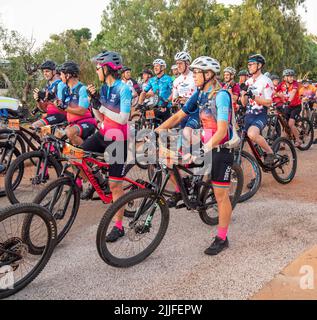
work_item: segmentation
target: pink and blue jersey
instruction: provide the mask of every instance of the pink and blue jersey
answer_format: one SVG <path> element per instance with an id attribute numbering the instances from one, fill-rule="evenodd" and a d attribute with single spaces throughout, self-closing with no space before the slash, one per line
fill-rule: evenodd
<path id="1" fill-rule="evenodd" d="M 199 109 L 199 116 L 204 132 L 202 139 L 203 143 L 207 143 L 213 136 L 217 130 L 217 121 L 224 121 L 228 122 L 229 129 L 227 134 L 220 144 L 222 145 L 230 140 L 232 136 L 232 126 L 231 122 L 232 112 L 232 106 L 231 97 L 228 91 L 224 90 L 220 90 L 217 94 L 215 94 L 211 97 L 209 97 L 212 88 L 210 88 L 209 92 L 205 92 L 198 90 L 195 92 L 182 109 L 182 111 L 189 115 L 196 113 Z"/>
<path id="2" fill-rule="evenodd" d="M 132 94 L 130 88 L 124 82 L 120 80 L 116 80 L 111 87 L 106 84 L 103 85 L 100 91 L 100 101 L 103 106 L 113 112 L 118 114 L 123 113 L 129 114 L 131 110 Z M 102 125 L 100 129 L 100 133 L 106 138 L 110 140 L 122 141 L 122 140 L 126 141 L 128 138 L 128 123 L 122 124 L 116 122 L 108 117 L 104 115 L 104 120 Z"/>

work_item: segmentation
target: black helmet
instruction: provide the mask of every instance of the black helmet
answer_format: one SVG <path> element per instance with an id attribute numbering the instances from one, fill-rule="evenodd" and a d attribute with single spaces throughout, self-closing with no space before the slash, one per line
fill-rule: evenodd
<path id="1" fill-rule="evenodd" d="M 238 75 L 239 77 L 242 76 L 249 76 L 249 72 L 246 70 L 243 70 L 239 71 Z"/>
<path id="2" fill-rule="evenodd" d="M 266 63 L 266 61 L 264 57 L 260 54 L 254 54 L 256 55 L 252 55 L 248 58 L 248 62 L 254 62 L 261 63 L 263 67 Z"/>
<path id="3" fill-rule="evenodd" d="M 41 64 L 40 69 L 42 70 L 47 69 L 52 71 L 56 70 L 56 63 L 50 60 L 49 60 L 45 61 L 45 62 Z"/>
<path id="4" fill-rule="evenodd" d="M 132 69 L 130 67 L 124 66 L 123 67 L 121 70 L 122 74 L 123 73 L 127 71 L 131 71 Z"/>
<path id="5" fill-rule="evenodd" d="M 80 71 L 78 64 L 72 61 L 68 61 L 64 63 L 59 67 L 59 71 L 64 73 L 65 74 L 71 74 L 73 76 L 78 76 Z"/>
<path id="6" fill-rule="evenodd" d="M 280 80 L 280 77 L 277 75 L 273 75 L 275 74 L 271 75 L 270 79 L 273 81 L 276 80 Z"/>
<path id="7" fill-rule="evenodd" d="M 141 74 L 141 75 L 146 74 L 153 76 L 153 74 L 152 70 L 148 69 L 144 69 Z"/>
<path id="8" fill-rule="evenodd" d="M 97 64 L 100 64 L 102 67 L 105 66 L 109 67 L 114 70 L 118 70 L 122 69 L 122 59 L 121 55 L 116 52 L 108 51 L 104 51 L 93 58 L 92 57 L 92 61 Z"/>

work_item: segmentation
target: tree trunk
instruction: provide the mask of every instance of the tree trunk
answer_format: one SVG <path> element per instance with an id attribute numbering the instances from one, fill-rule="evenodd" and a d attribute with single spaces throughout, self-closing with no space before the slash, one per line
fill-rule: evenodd
<path id="1" fill-rule="evenodd" d="M 13 87 L 12 83 L 9 79 L 8 77 L 4 72 L 0 71 L 0 76 L 2 76 L 9 90 L 11 90 Z"/>

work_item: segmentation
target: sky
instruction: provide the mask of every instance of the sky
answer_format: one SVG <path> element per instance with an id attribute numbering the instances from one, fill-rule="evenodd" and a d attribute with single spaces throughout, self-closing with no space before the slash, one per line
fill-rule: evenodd
<path id="1" fill-rule="evenodd" d="M 7 28 L 11 30 L 16 30 L 28 38 L 32 36 L 37 41 L 35 46 L 40 46 L 44 41 L 48 40 L 50 35 L 62 32 L 68 29 L 75 29 L 84 27 L 88 27 L 92 31 L 93 37 L 97 35 L 101 28 L 100 24 L 102 12 L 105 8 L 109 0 L 90 0 L 86 2 L 77 0 L 55 0 L 51 1 L 43 0 L 0 0 L 0 22 Z M 307 13 L 303 8 L 299 10 L 309 32 L 317 35 L 317 24 L 314 15 L 317 11 L 317 0 L 306 0 Z M 219 2 L 227 4 L 238 4 L 242 2 L 241 0 L 224 0 Z"/>

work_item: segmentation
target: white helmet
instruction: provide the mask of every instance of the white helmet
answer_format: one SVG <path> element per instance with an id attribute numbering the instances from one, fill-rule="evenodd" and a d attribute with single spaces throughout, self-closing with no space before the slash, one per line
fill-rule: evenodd
<path id="1" fill-rule="evenodd" d="M 220 63 L 215 59 L 210 57 L 204 56 L 202 56 L 195 59 L 190 66 L 190 68 L 191 70 L 196 68 L 201 70 L 206 71 L 210 70 L 217 74 L 220 72 Z"/>
<path id="2" fill-rule="evenodd" d="M 234 76 L 236 75 L 236 70 L 232 67 L 228 67 L 224 69 L 224 73 L 227 73 L 225 72 L 229 73 Z"/>
<path id="3" fill-rule="evenodd" d="M 165 67 L 166 69 L 167 65 L 166 62 L 162 59 L 156 59 L 153 61 L 153 65 L 158 64 L 161 66 Z"/>
<path id="4" fill-rule="evenodd" d="M 175 61 L 186 61 L 191 62 L 192 60 L 191 55 L 190 57 L 189 53 L 182 51 L 183 52 L 178 52 L 175 56 L 175 58 L 174 56 Z"/>
<path id="5" fill-rule="evenodd" d="M 178 69 L 177 65 L 172 65 L 171 70 L 173 70 Z"/>

